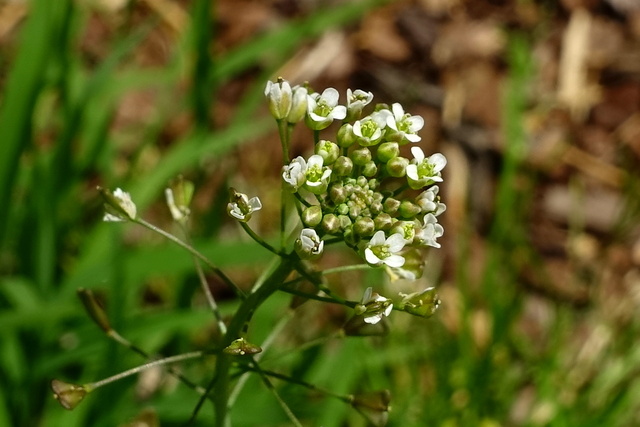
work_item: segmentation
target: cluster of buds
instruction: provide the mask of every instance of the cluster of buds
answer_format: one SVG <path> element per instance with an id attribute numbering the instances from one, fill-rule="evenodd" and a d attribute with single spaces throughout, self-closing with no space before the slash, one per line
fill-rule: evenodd
<path id="1" fill-rule="evenodd" d="M 446 166 L 446 158 L 438 152 L 427 157 L 421 148 L 415 145 L 407 150 L 412 156 L 403 157 L 403 146 L 419 142 L 421 138 L 417 133 L 424 125 L 424 118 L 406 113 L 398 102 L 390 107 L 384 104 L 375 105 L 369 115 L 363 116 L 365 108 L 372 102 L 373 94 L 361 90 L 347 91 L 346 106 L 339 104 L 339 92 L 330 87 L 319 94 L 303 86 L 291 87 L 287 81 L 281 79 L 276 82 L 268 82 L 265 92 L 273 116 L 279 121 L 285 121 L 291 126 L 301 120 L 313 131 L 323 130 L 336 120 L 342 120 L 341 125 L 332 139 L 318 139 L 314 148 L 314 154 L 307 158 L 298 156 L 282 167 L 283 185 L 302 201 L 301 218 L 305 228 L 297 248 L 300 255 L 318 256 L 319 241 L 326 236 L 341 237 L 346 244 L 358 252 L 369 264 L 401 270 L 406 261 L 405 255 L 413 249 L 423 247 L 439 247 L 437 240 L 445 231 L 436 218 L 447 208 L 440 200 L 437 183 L 442 182 L 441 170 Z M 410 273 L 411 278 L 420 274 Z"/>

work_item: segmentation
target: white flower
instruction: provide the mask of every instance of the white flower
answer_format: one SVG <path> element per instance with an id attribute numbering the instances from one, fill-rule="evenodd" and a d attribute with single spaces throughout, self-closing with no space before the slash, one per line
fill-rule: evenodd
<path id="1" fill-rule="evenodd" d="M 366 261 L 373 266 L 378 266 L 384 264 L 390 267 L 400 267 L 405 264 L 405 259 L 396 253 L 402 250 L 406 243 L 404 238 L 400 233 L 396 233 L 385 239 L 384 231 L 378 230 L 373 236 L 364 251 Z"/>
<path id="2" fill-rule="evenodd" d="M 232 189 L 232 201 L 228 203 L 227 208 L 228 214 L 242 222 L 247 222 L 251 217 L 254 212 L 260 210 L 262 206 L 261 202 L 257 196 L 249 199 L 247 195 L 242 193 L 239 193 Z"/>
<path id="3" fill-rule="evenodd" d="M 417 225 L 415 221 L 397 221 L 394 225 L 392 229 L 392 233 L 397 233 L 403 236 L 406 245 L 408 245 L 412 243 L 416 235 L 416 225 Z"/>
<path id="4" fill-rule="evenodd" d="M 356 121 L 353 125 L 353 134 L 357 136 L 358 142 L 361 146 L 371 146 L 379 143 L 383 136 L 383 131 L 385 124 L 383 115 L 372 115 Z"/>
<path id="5" fill-rule="evenodd" d="M 332 171 L 329 167 L 323 166 L 324 160 L 321 155 L 312 155 L 307 162 L 307 167 L 305 173 L 306 177 L 305 186 L 308 190 L 315 194 L 321 194 L 327 189 L 330 176 Z"/>
<path id="6" fill-rule="evenodd" d="M 320 238 L 315 230 L 310 228 L 306 228 L 301 231 L 299 238 L 295 241 L 295 250 L 302 259 L 312 259 L 318 257 L 323 253 L 324 241 Z"/>
<path id="7" fill-rule="evenodd" d="M 442 236 L 444 232 L 444 228 L 437 221 L 436 217 L 433 214 L 429 213 L 424 216 L 424 223 L 421 229 L 416 235 L 416 238 L 421 244 L 438 248 L 442 247 L 436 240 L 437 238 Z"/>
<path id="8" fill-rule="evenodd" d="M 291 124 L 296 123 L 302 120 L 306 116 L 308 102 L 307 98 L 308 92 L 306 87 L 297 85 L 292 88 L 292 96 L 291 107 L 287 117 L 287 122 Z"/>
<path id="9" fill-rule="evenodd" d="M 107 203 L 105 207 L 107 211 L 103 217 L 103 221 L 110 222 L 119 222 L 136 219 L 137 209 L 129 193 L 125 192 L 119 188 L 118 188 L 112 193 L 106 189 L 102 193 Z"/>
<path id="10" fill-rule="evenodd" d="M 446 210 L 446 205 L 440 202 L 440 198 L 438 196 L 439 188 L 436 184 L 425 191 L 418 195 L 415 201 L 418 206 L 420 206 L 422 213 L 431 213 L 437 217 Z"/>
<path id="11" fill-rule="evenodd" d="M 347 109 L 349 120 L 360 117 L 362 112 L 363 108 L 371 102 L 373 98 L 373 94 L 370 92 L 366 92 L 362 90 L 358 89 L 352 92 L 351 89 L 347 89 Z"/>
<path id="12" fill-rule="evenodd" d="M 425 158 L 424 152 L 418 147 L 414 147 L 410 148 L 414 158 L 406 169 L 406 173 L 410 187 L 414 189 L 419 189 L 435 182 L 442 182 L 441 171 L 446 165 L 447 161 L 445 156 L 440 153 L 436 153 L 427 158 Z"/>
<path id="13" fill-rule="evenodd" d="M 269 109 L 274 118 L 278 120 L 286 118 L 290 111 L 292 103 L 292 90 L 290 84 L 286 81 L 280 78 L 279 81 L 274 83 L 275 82 L 268 81 L 265 89 L 265 96 L 267 97 L 269 105 Z"/>
<path id="14" fill-rule="evenodd" d="M 283 171 L 282 176 L 285 183 L 288 188 L 293 192 L 297 191 L 299 187 L 305 183 L 306 177 L 307 164 L 304 158 L 299 156 L 293 159 L 289 165 L 283 166 Z"/>
<path id="15" fill-rule="evenodd" d="M 323 91 L 322 95 L 315 93 L 307 96 L 307 111 L 306 122 L 309 127 L 314 130 L 321 130 L 327 127 L 335 120 L 341 120 L 345 118 L 347 110 L 345 106 L 337 105 L 339 97 L 338 91 L 333 88 L 328 88 Z"/>
<path id="16" fill-rule="evenodd" d="M 389 316 L 393 308 L 393 304 L 391 300 L 380 295 L 372 292 L 372 288 L 368 287 L 365 291 L 361 303 L 355 306 L 356 314 L 363 316 L 365 323 L 374 324 L 378 323 L 385 316 Z"/>
<path id="17" fill-rule="evenodd" d="M 165 188 L 165 196 L 167 205 L 174 220 L 179 222 L 185 220 L 189 216 L 190 212 L 188 207 L 184 206 L 179 206 L 175 203 L 175 199 L 174 194 L 172 188 Z"/>
<path id="18" fill-rule="evenodd" d="M 388 112 L 386 115 L 387 126 L 396 132 L 393 132 L 391 137 L 398 142 L 402 142 L 406 140 L 413 143 L 420 141 L 421 137 L 416 134 L 424 125 L 424 119 L 418 115 L 412 116 L 405 113 L 403 107 L 398 103 L 394 103 L 392 106 L 392 112 Z"/>

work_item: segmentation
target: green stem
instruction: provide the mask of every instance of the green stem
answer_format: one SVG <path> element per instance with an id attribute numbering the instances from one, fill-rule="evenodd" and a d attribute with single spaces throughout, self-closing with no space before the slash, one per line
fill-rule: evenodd
<path id="1" fill-rule="evenodd" d="M 173 235 L 140 218 L 137 218 L 132 221 L 137 223 L 165 237 L 184 249 L 200 260 L 206 265 L 226 283 L 230 288 L 234 290 L 237 295 L 242 298 L 246 297 L 245 293 L 221 270 L 217 267 L 206 257 L 191 246 Z"/>
<path id="2" fill-rule="evenodd" d="M 223 348 L 229 345 L 236 339 L 240 337 L 256 309 L 270 296 L 277 291 L 286 278 L 293 270 L 294 261 L 293 256 L 282 257 L 259 287 L 253 290 L 241 303 L 230 322 L 226 333 L 221 344 Z M 206 389 L 213 393 L 215 412 L 215 425 L 219 427 L 226 427 L 230 425 L 228 419 L 230 387 L 230 372 L 235 356 L 222 352 L 217 358 L 214 378 Z M 198 410 L 206 397 L 206 395 L 201 398 L 192 416 L 194 420 Z"/>
<path id="3" fill-rule="evenodd" d="M 275 254 L 276 255 L 280 255 L 282 254 L 273 247 L 266 242 L 252 230 L 246 222 L 240 222 L 241 226 L 250 237 L 259 244 L 269 251 Z"/>

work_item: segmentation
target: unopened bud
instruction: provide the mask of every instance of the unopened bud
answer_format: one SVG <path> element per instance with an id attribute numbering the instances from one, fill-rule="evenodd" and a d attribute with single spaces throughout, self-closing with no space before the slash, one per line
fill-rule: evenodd
<path id="1" fill-rule="evenodd" d="M 347 199 L 347 195 L 346 191 L 342 185 L 336 183 L 330 187 L 329 194 L 330 199 L 337 205 L 344 203 Z"/>
<path id="2" fill-rule="evenodd" d="M 321 225 L 324 231 L 329 234 L 336 234 L 340 229 L 340 221 L 336 215 L 332 214 L 327 214 L 323 217 Z"/>
<path id="3" fill-rule="evenodd" d="M 292 103 L 292 91 L 289 83 L 280 77 L 276 83 L 268 81 L 265 90 L 265 95 L 268 101 L 270 111 L 273 117 L 279 120 L 287 117 L 290 111 Z"/>
<path id="4" fill-rule="evenodd" d="M 339 176 L 347 176 L 351 175 L 353 168 L 353 161 L 349 157 L 343 156 L 339 156 L 336 160 L 333 165 L 333 173 Z"/>
<path id="5" fill-rule="evenodd" d="M 251 355 L 259 353 L 263 350 L 258 346 L 250 343 L 243 338 L 239 338 L 234 340 L 230 345 L 223 349 L 223 352 L 230 355 L 238 356 Z"/>
<path id="6" fill-rule="evenodd" d="M 307 96 L 308 92 L 306 87 L 302 86 L 296 86 L 292 88 L 292 97 L 291 108 L 287 117 L 287 122 L 291 124 L 297 123 L 301 121 L 305 116 L 307 111 Z"/>
<path id="7" fill-rule="evenodd" d="M 399 208 L 399 212 L 400 216 L 406 219 L 412 219 L 422 211 L 419 206 L 407 200 L 403 200 Z"/>
<path id="8" fill-rule="evenodd" d="M 393 215 L 397 212 L 399 208 L 401 203 L 399 200 L 389 197 L 384 201 L 383 206 L 384 212 L 389 213 L 387 214 Z"/>
<path id="9" fill-rule="evenodd" d="M 137 210 L 136 206 L 132 200 L 130 194 L 118 188 L 113 192 L 107 189 L 101 187 L 97 187 L 105 203 L 105 213 L 103 220 L 107 222 L 117 222 L 131 220 L 135 220 L 137 215 Z"/>
<path id="10" fill-rule="evenodd" d="M 434 287 L 430 287 L 421 292 L 418 292 L 410 294 L 404 294 L 400 293 L 402 300 L 399 304 L 399 309 L 416 316 L 428 318 L 432 316 L 438 308 L 441 303 Z"/>
<path id="11" fill-rule="evenodd" d="M 302 220 L 305 225 L 312 228 L 318 225 L 322 220 L 323 215 L 321 207 L 317 205 L 315 205 L 305 209 L 302 213 Z"/>
<path id="12" fill-rule="evenodd" d="M 180 175 L 169 187 L 165 189 L 165 196 L 167 205 L 174 220 L 178 222 L 184 222 L 188 217 L 190 213 L 190 205 L 194 192 L 194 184 L 190 181 L 186 180 Z"/>
<path id="13" fill-rule="evenodd" d="M 377 157 L 381 162 L 386 163 L 392 159 L 398 156 L 400 151 L 399 148 L 399 144 L 396 142 L 383 142 L 378 148 Z"/>
<path id="14" fill-rule="evenodd" d="M 71 410 L 75 408 L 84 398 L 89 391 L 85 386 L 68 383 L 54 379 L 51 382 L 50 386 L 54 394 L 54 398 L 66 409 Z"/>
<path id="15" fill-rule="evenodd" d="M 372 177 L 376 175 L 378 170 L 376 163 L 374 161 L 370 161 L 365 164 L 363 168 L 362 173 L 365 177 Z"/>
<path id="16" fill-rule="evenodd" d="M 351 152 L 350 157 L 355 165 L 362 166 L 366 164 L 371 161 L 372 157 L 371 151 L 366 147 L 362 147 Z"/>
<path id="17" fill-rule="evenodd" d="M 354 232 L 363 237 L 367 237 L 373 235 L 375 231 L 375 225 L 374 220 L 368 217 L 359 217 L 355 222 L 353 228 Z"/>
<path id="18" fill-rule="evenodd" d="M 110 323 L 106 314 L 102 306 L 100 305 L 92 291 L 88 289 L 80 288 L 77 291 L 79 297 L 85 308 L 85 309 L 94 322 L 105 332 L 111 331 Z"/>
<path id="19" fill-rule="evenodd" d="M 322 156 L 325 165 L 330 165 L 334 163 L 340 154 L 340 150 L 337 144 L 330 141 L 325 140 L 321 140 L 316 144 L 315 149 L 315 154 Z"/>
<path id="20" fill-rule="evenodd" d="M 337 143 L 340 147 L 345 148 L 349 147 L 355 143 L 357 138 L 353 132 L 353 127 L 350 123 L 346 123 L 341 126 L 337 133 Z"/>
<path id="21" fill-rule="evenodd" d="M 394 220 L 389 214 L 385 213 L 381 213 L 375 217 L 374 221 L 376 230 L 381 230 L 386 231 L 390 230 L 394 222 Z"/>
<path id="22" fill-rule="evenodd" d="M 386 165 L 386 169 L 390 176 L 395 177 L 403 177 L 406 173 L 406 169 L 409 164 L 409 160 L 403 157 L 396 157 L 389 160 Z"/>

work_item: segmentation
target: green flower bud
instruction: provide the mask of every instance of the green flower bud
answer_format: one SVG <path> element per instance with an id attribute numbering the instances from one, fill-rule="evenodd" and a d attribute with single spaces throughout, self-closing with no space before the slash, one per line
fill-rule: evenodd
<path id="1" fill-rule="evenodd" d="M 346 203 L 342 203 L 336 207 L 336 212 L 340 215 L 348 215 L 349 213 L 349 207 Z"/>
<path id="2" fill-rule="evenodd" d="M 353 132 L 353 126 L 348 123 L 343 124 L 337 133 L 337 143 L 340 147 L 345 148 L 349 147 L 355 143 L 357 138 Z"/>
<path id="3" fill-rule="evenodd" d="M 307 96 L 308 92 L 306 87 L 302 86 L 296 86 L 292 88 L 292 94 L 291 107 L 289 112 L 287 116 L 287 123 L 294 124 L 299 122 L 306 116 L 307 110 L 307 103 L 308 105 Z"/>
<path id="4" fill-rule="evenodd" d="M 400 216 L 406 219 L 412 219 L 421 212 L 420 206 L 409 201 L 407 200 L 401 202 L 401 204 L 399 208 L 399 212 Z"/>
<path id="5" fill-rule="evenodd" d="M 387 172 L 390 176 L 399 178 L 405 176 L 406 172 L 406 169 L 409 164 L 409 160 L 403 157 L 396 157 L 391 159 L 387 162 L 386 167 Z"/>
<path id="6" fill-rule="evenodd" d="M 50 385 L 54 395 L 54 397 L 65 409 L 72 410 L 83 400 L 87 393 L 92 391 L 85 386 L 67 383 L 55 379 L 52 380 Z"/>
<path id="7" fill-rule="evenodd" d="M 381 162 L 386 163 L 390 160 L 398 156 L 400 151 L 399 148 L 399 144 L 396 142 L 383 142 L 378 148 L 377 157 Z"/>
<path id="8" fill-rule="evenodd" d="M 109 333 L 112 329 L 109 320 L 104 309 L 100 304 L 92 291 L 89 289 L 79 288 L 77 292 L 87 312 L 94 321 L 103 331 Z"/>
<path id="9" fill-rule="evenodd" d="M 343 238 L 345 242 L 348 246 L 355 247 L 358 243 L 360 240 L 358 235 L 353 231 L 353 228 L 354 227 L 350 226 L 346 228 L 345 229 L 343 233 Z"/>
<path id="10" fill-rule="evenodd" d="M 381 213 L 383 209 L 383 205 L 381 201 L 372 201 L 372 202 L 369 207 L 371 214 L 376 215 Z"/>
<path id="11" fill-rule="evenodd" d="M 333 173 L 337 176 L 348 176 L 352 173 L 353 167 L 353 161 L 349 157 L 343 156 L 339 156 L 336 160 L 333 165 Z"/>
<path id="12" fill-rule="evenodd" d="M 393 215 L 397 212 L 399 208 L 401 203 L 399 200 L 389 197 L 384 201 L 383 206 L 384 212 L 388 213 L 389 215 Z"/>
<path id="13" fill-rule="evenodd" d="M 349 228 L 352 224 L 351 218 L 347 215 L 346 214 L 342 214 L 338 216 L 339 222 L 340 220 L 340 225 L 341 229 L 345 230 L 345 229 Z"/>
<path id="14" fill-rule="evenodd" d="M 366 147 L 362 147 L 351 152 L 350 157 L 355 165 L 362 166 L 366 164 L 371 161 L 372 157 L 371 151 Z"/>
<path id="15" fill-rule="evenodd" d="M 375 231 L 375 225 L 374 220 L 368 217 L 359 217 L 355 222 L 353 228 L 354 232 L 361 236 L 365 237 L 372 236 Z"/>
<path id="16" fill-rule="evenodd" d="M 323 230 L 328 234 L 335 234 L 340 231 L 340 221 L 336 215 L 332 214 L 326 214 L 323 218 L 321 224 Z"/>
<path id="17" fill-rule="evenodd" d="M 191 213 L 189 208 L 194 192 L 194 184 L 180 176 L 176 180 L 172 182 L 171 186 L 165 189 L 165 194 L 167 205 L 174 220 L 181 223 L 185 223 Z"/>
<path id="18" fill-rule="evenodd" d="M 292 102 L 292 90 L 289 83 L 281 78 L 280 77 L 276 83 L 268 81 L 265 90 L 265 95 L 268 101 L 269 109 L 273 117 L 279 120 L 287 117 L 290 111 Z"/>
<path id="19" fill-rule="evenodd" d="M 325 140 L 321 140 L 315 147 L 315 153 L 321 156 L 324 160 L 324 165 L 330 165 L 334 163 L 340 154 L 340 150 L 338 146 L 334 143 L 330 141 Z"/>
<path id="20" fill-rule="evenodd" d="M 321 223 L 323 216 L 322 209 L 319 205 L 315 205 L 305 209 L 302 213 L 302 220 L 305 225 L 312 228 L 316 226 Z"/>
<path id="21" fill-rule="evenodd" d="M 344 203 L 347 198 L 347 194 L 342 184 L 336 183 L 330 186 L 329 192 L 329 196 L 332 201 L 337 205 Z"/>
<path id="22" fill-rule="evenodd" d="M 364 165 L 362 172 L 363 175 L 367 177 L 371 177 L 376 175 L 377 173 L 377 166 L 375 162 L 374 161 L 370 161 Z"/>
<path id="23" fill-rule="evenodd" d="M 230 345 L 223 349 L 223 352 L 230 355 L 238 356 L 251 355 L 256 354 L 262 352 L 262 349 L 258 346 L 250 343 L 243 338 L 239 338 L 234 340 Z"/>
<path id="24" fill-rule="evenodd" d="M 375 228 L 377 230 L 381 230 L 386 231 L 390 230 L 395 220 L 389 214 L 385 213 L 380 213 L 382 214 L 377 215 L 374 220 Z"/>

